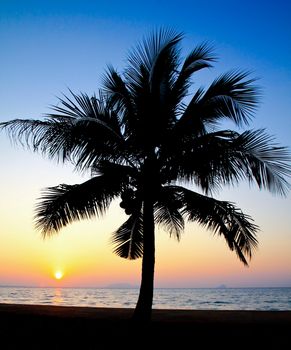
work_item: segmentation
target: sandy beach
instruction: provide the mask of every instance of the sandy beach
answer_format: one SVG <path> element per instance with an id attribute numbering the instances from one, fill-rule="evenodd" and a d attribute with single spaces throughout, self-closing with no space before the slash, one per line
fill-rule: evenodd
<path id="1" fill-rule="evenodd" d="M 129 349 L 144 346 L 153 348 L 154 344 L 162 344 L 162 348 L 178 347 L 182 349 L 194 349 L 199 346 L 207 347 L 212 346 L 226 349 L 245 347 L 251 349 L 255 346 L 260 349 L 279 349 L 291 343 L 291 311 L 231 311 L 153 310 L 152 322 L 148 324 L 139 324 L 131 321 L 132 309 L 97 308 L 9 304 L 0 304 L 1 340 L 0 349 L 103 349 L 116 347 L 120 349 Z"/>

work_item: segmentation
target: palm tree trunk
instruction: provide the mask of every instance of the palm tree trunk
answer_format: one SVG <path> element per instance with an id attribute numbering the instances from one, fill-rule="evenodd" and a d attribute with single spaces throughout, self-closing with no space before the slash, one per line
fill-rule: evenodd
<path id="1" fill-rule="evenodd" d="M 142 270 L 141 283 L 138 301 L 133 315 L 133 319 L 146 322 L 151 320 L 152 307 L 154 284 L 154 276 L 155 254 L 155 233 L 154 218 L 153 201 L 147 198 L 144 202 L 143 216 L 144 234 L 142 266 Z"/>

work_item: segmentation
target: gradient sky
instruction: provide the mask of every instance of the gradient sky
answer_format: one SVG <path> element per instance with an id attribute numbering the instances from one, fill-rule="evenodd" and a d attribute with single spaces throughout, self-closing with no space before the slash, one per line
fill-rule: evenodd
<path id="1" fill-rule="evenodd" d="M 212 70 L 198 76 L 195 86 L 206 85 L 219 74 L 233 68 L 240 68 L 252 71 L 253 75 L 260 78 L 259 83 L 263 90 L 262 103 L 250 128 L 265 128 L 283 145 L 291 147 L 291 49 L 290 45 L 291 29 L 290 19 L 291 5 L 289 1 L 173 1 L 87 1 L 10 1 L 0 0 L 0 121 L 16 118 L 42 118 L 44 114 L 50 111 L 49 106 L 58 102 L 56 97 L 67 92 L 69 88 L 76 92 L 94 93 L 101 86 L 103 70 L 111 63 L 121 71 L 125 65 L 128 50 L 142 38 L 154 29 L 164 25 L 186 33 L 182 45 L 184 54 L 203 40 L 213 44 L 220 59 Z M 0 133 L 0 284 L 47 286 L 99 286 L 124 282 L 139 286 L 141 261 L 126 261 L 114 255 L 110 243 L 110 234 L 126 219 L 118 204 L 114 203 L 107 216 L 100 220 L 72 224 L 50 239 L 43 240 L 33 225 L 33 209 L 42 188 L 63 183 L 77 183 L 83 181 L 87 175 L 73 173 L 70 165 L 58 165 L 11 144 L 5 133 Z M 233 201 L 254 219 L 261 229 L 258 235 L 259 247 L 248 268 L 244 267 L 221 239 L 193 224 L 188 225 L 179 243 L 162 231 L 157 230 L 156 287 L 214 287 L 221 284 L 236 287 L 259 286 L 291 286 L 291 195 L 281 198 L 242 183 L 237 189 L 228 188 L 220 192 L 216 198 Z M 58 270 L 64 271 L 64 278 L 60 281 L 54 281 L 53 274 Z"/>

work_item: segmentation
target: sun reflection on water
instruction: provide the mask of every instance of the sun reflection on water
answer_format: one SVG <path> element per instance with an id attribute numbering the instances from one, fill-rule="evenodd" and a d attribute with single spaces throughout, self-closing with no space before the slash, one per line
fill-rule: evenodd
<path id="1" fill-rule="evenodd" d="M 52 299 L 54 305 L 60 305 L 64 302 L 64 298 L 63 298 L 61 289 L 59 288 L 55 288 L 54 291 L 54 295 Z"/>

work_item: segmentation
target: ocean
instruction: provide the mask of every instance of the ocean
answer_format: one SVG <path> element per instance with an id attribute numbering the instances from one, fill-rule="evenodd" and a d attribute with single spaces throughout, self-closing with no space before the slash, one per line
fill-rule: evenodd
<path id="1" fill-rule="evenodd" d="M 158 309 L 181 309 L 204 310 L 263 310 L 267 311 L 284 310 L 291 310 L 291 288 L 184 288 L 156 288 L 154 292 L 154 299 L 153 308 Z M 134 308 L 138 297 L 138 289 L 83 288 L 39 288 L 17 287 L 0 287 L 0 303 L 30 304 L 76 306 L 99 307 Z"/>

